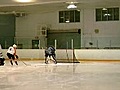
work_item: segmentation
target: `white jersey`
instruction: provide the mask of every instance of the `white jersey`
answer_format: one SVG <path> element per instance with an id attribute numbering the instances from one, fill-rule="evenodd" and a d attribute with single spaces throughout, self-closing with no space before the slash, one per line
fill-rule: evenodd
<path id="1" fill-rule="evenodd" d="M 9 46 L 7 53 L 9 53 L 13 55 L 15 52 L 14 48 L 11 46 L 10 48 Z"/>

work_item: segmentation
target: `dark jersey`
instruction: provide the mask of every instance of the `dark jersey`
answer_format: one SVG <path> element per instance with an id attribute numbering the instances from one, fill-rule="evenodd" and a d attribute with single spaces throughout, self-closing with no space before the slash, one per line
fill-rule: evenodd
<path id="1" fill-rule="evenodd" d="M 45 50 L 45 53 L 50 55 L 51 54 L 55 54 L 55 48 L 51 46 L 49 47 Z"/>

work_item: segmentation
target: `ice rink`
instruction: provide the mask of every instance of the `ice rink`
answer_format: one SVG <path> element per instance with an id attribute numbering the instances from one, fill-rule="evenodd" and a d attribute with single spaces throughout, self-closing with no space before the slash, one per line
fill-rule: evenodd
<path id="1" fill-rule="evenodd" d="M 7 63 L 3 66 L 0 66 L 0 90 L 120 90 L 120 62 L 89 62 L 75 63 L 61 63 L 55 64 L 51 63 L 46 65 L 45 63 L 44 65 L 44 61 L 23 61 L 28 65 L 26 65 L 21 61 L 17 62 L 20 64 L 18 66 L 14 65 L 12 67 L 8 61 L 5 62 Z"/>

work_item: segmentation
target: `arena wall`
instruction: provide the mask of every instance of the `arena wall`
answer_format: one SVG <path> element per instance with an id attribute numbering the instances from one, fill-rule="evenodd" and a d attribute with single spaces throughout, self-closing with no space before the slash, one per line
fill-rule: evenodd
<path id="1" fill-rule="evenodd" d="M 115 50 L 111 49 L 106 49 L 108 50 L 104 49 L 88 49 L 90 50 L 86 49 L 75 49 L 74 54 L 75 52 L 75 57 L 79 60 L 84 60 L 82 61 L 87 60 L 114 60 L 119 61 L 120 59 L 120 50 L 118 49 L 113 49 Z M 17 54 L 19 55 L 19 59 L 26 60 L 44 60 L 44 49 L 17 49 Z M 72 59 L 73 57 L 73 50 L 69 49 L 71 50 L 60 49 L 57 49 L 56 52 L 56 56 L 58 60 L 65 60 Z M 5 58 L 7 59 L 6 53 L 7 49 L 2 49 L 2 52 Z"/>

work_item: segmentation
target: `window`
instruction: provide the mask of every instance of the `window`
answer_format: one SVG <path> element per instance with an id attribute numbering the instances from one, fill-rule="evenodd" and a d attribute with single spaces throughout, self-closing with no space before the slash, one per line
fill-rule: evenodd
<path id="1" fill-rule="evenodd" d="M 119 8 L 108 8 L 104 9 L 101 8 L 97 9 L 96 10 L 96 21 L 118 21 L 119 19 Z"/>
<path id="2" fill-rule="evenodd" d="M 80 11 L 76 10 L 72 10 L 68 11 L 59 11 L 59 23 L 69 23 L 67 22 L 71 23 L 76 22 L 80 22 Z"/>

